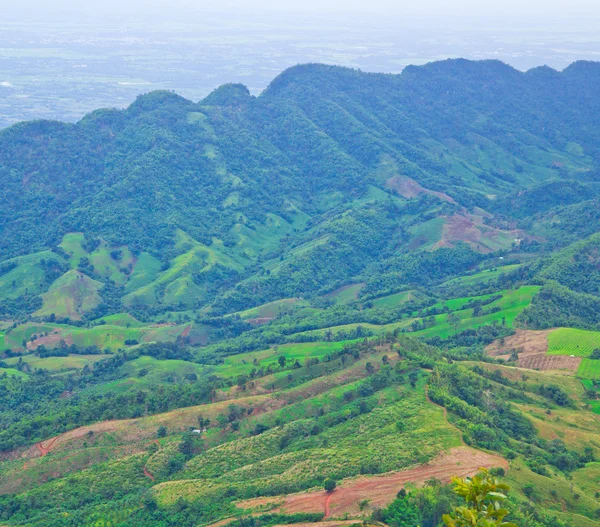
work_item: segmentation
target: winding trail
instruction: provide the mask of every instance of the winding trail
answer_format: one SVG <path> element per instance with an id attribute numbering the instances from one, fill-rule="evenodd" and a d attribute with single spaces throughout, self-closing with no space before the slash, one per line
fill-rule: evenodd
<path id="1" fill-rule="evenodd" d="M 35 446 L 40 454 L 39 458 L 40 457 L 44 457 L 48 455 L 55 442 L 59 439 L 60 436 L 56 436 L 47 442 L 47 445 L 44 445 L 44 442 L 38 442 Z M 31 460 L 27 460 L 23 465 L 22 470 L 27 470 L 28 465 Z"/>
<path id="2" fill-rule="evenodd" d="M 44 442 L 40 442 L 35 445 L 40 453 L 41 457 L 48 455 L 51 449 L 59 438 L 61 436 L 56 436 L 47 442 L 47 445 L 44 445 Z"/>
<path id="3" fill-rule="evenodd" d="M 146 466 L 143 467 L 143 472 L 145 476 L 149 478 L 153 483 L 155 480 L 154 476 L 147 470 Z"/>
<path id="4" fill-rule="evenodd" d="M 329 493 L 328 493 L 326 498 L 325 503 L 324 520 L 325 519 L 329 518 L 331 514 L 330 507 L 330 503 L 333 496 L 333 491 Z"/>
<path id="5" fill-rule="evenodd" d="M 155 478 L 152 473 L 147 470 L 146 466 L 143 467 L 143 472 L 146 477 L 148 477 L 153 483 L 155 480 Z M 158 445 L 156 446 L 160 446 L 160 444 L 158 440 L 153 438 L 152 443 Z"/>

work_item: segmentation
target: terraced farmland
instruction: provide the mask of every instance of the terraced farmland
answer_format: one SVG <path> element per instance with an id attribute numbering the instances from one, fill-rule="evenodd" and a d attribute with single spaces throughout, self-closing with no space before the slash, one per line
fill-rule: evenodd
<path id="1" fill-rule="evenodd" d="M 600 360 L 596 360 L 584 358 L 581 362 L 577 371 L 578 376 L 587 379 L 596 379 L 600 380 Z"/>
<path id="2" fill-rule="evenodd" d="M 577 357 L 588 357 L 596 348 L 600 348 L 600 332 L 568 328 L 560 328 L 548 335 L 548 354 L 553 355 L 573 355 Z"/>

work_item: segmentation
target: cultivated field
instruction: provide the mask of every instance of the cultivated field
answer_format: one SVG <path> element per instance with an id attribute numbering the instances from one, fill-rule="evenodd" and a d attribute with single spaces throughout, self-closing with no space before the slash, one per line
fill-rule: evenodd
<path id="1" fill-rule="evenodd" d="M 560 328 L 550 333 L 548 337 L 548 353 L 552 355 L 573 355 L 579 357 L 588 357 L 595 349 L 600 348 L 600 332 L 568 328 Z"/>

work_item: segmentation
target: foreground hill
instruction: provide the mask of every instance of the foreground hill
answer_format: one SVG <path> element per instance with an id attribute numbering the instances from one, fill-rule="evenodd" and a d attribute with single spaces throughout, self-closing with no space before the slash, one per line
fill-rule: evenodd
<path id="1" fill-rule="evenodd" d="M 297 66 L 281 74 L 258 98 L 239 85 L 225 85 L 197 104 L 164 91 L 143 95 L 127 110 L 98 110 L 74 125 L 50 122 L 22 123 L 0 133 L 0 177 L 5 191 L 0 210 L 0 523 L 17 527 L 252 526 L 292 525 L 334 527 L 367 521 L 375 525 L 439 527 L 442 515 L 458 503 L 447 482 L 485 467 L 510 484 L 509 517 L 521 527 L 590 527 L 598 523 L 600 404 L 599 134 L 598 63 L 576 63 L 560 73 L 543 67 L 522 74 L 499 62 L 454 61 L 407 68 L 401 75 L 378 75 L 319 65 Z"/>

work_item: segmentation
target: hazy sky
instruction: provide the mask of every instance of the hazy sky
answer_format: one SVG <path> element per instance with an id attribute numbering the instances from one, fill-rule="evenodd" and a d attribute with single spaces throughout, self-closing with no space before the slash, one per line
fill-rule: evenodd
<path id="1" fill-rule="evenodd" d="M 260 10 L 265 11 L 296 11 L 316 13 L 330 11 L 342 13 L 350 11 L 362 11 L 380 14 L 392 13 L 405 16 L 424 15 L 429 16 L 470 15 L 480 17 L 507 16 L 512 18 L 537 16 L 548 17 L 600 16 L 600 0 L 402 0 L 303 0 L 299 1 L 271 0 L 113 0 L 52 0 L 0 0 L 0 5 L 5 13 L 26 13 L 31 14 L 62 10 L 110 13 L 116 14 L 120 13 L 160 9 L 166 14 L 170 12 L 195 10 L 242 11 Z"/>

